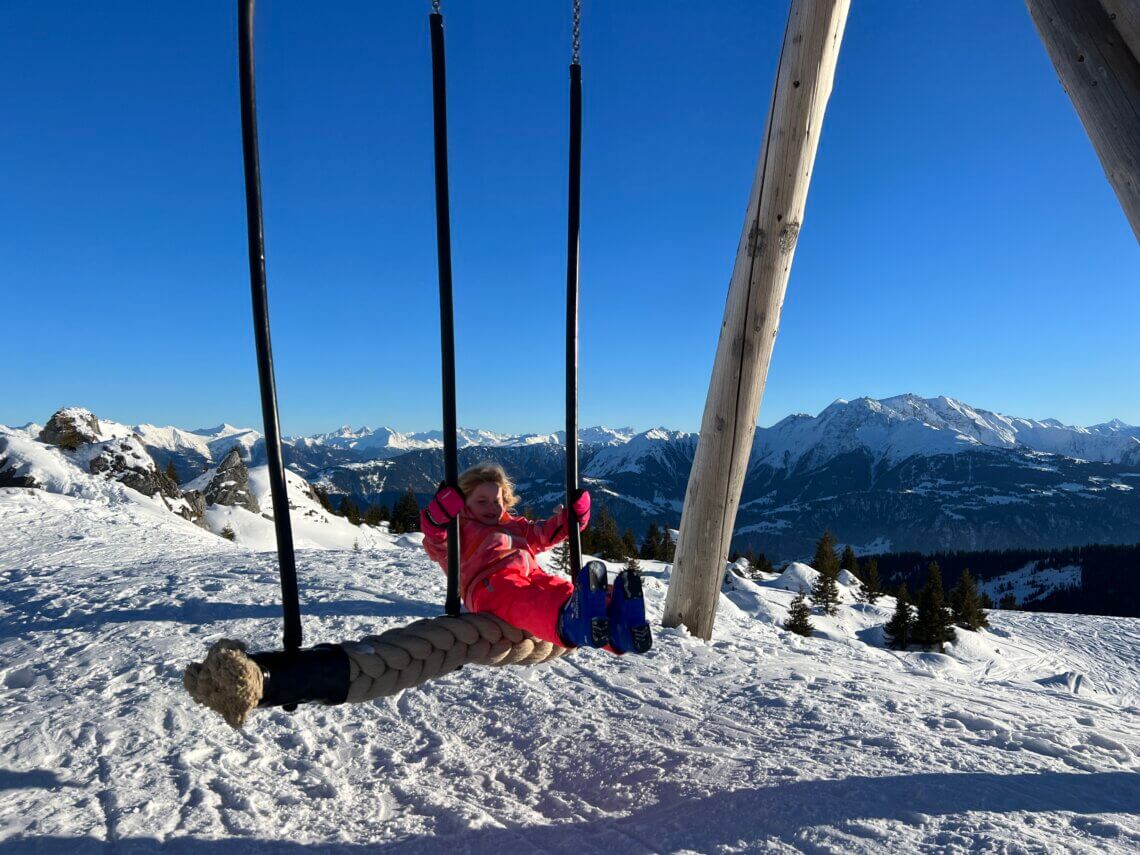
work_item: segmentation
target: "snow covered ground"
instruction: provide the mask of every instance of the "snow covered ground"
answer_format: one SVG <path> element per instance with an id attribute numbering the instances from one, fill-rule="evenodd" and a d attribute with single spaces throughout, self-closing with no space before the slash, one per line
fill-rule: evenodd
<path id="1" fill-rule="evenodd" d="M 856 604 L 847 585 L 836 618 L 812 617 L 820 634 L 807 640 L 780 629 L 795 589 L 815 572 L 802 564 L 759 584 L 729 575 L 712 644 L 660 628 L 649 656 L 619 658 L 588 650 L 536 669 L 465 669 L 418 690 L 364 705 L 257 711 L 239 733 L 190 700 L 180 687 L 180 671 L 220 636 L 243 638 L 264 649 L 280 644 L 279 590 L 274 555 L 219 538 L 110 483 L 103 492 L 87 484 L 68 495 L 21 489 L 0 490 L 0 844 L 3 852 L 366 852 L 386 844 L 401 852 L 1136 852 L 1140 845 L 1140 620 L 994 611 L 992 632 L 966 633 L 948 655 L 884 650 L 880 633 L 894 603 Z M 308 643 L 351 639 L 440 611 L 445 581 L 411 537 L 380 534 L 356 550 L 311 548 L 298 553 Z M 660 615 L 669 568 L 648 562 L 646 588 L 651 614 Z"/>

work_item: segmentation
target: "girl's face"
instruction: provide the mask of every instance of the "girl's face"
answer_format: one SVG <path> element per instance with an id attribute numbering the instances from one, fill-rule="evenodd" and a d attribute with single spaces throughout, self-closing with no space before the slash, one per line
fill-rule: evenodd
<path id="1" fill-rule="evenodd" d="M 501 485 L 493 482 L 483 482 L 471 491 L 466 500 L 467 511 L 475 519 L 486 524 L 494 524 L 499 521 L 504 510 L 504 504 Z"/>

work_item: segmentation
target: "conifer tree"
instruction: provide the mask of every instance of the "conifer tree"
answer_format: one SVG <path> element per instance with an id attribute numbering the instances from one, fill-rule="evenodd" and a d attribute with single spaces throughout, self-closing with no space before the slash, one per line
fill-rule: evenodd
<path id="1" fill-rule="evenodd" d="M 810 608 L 807 604 L 805 590 L 801 588 L 789 607 L 789 615 L 783 625 L 784 629 L 805 637 L 811 637 L 815 629 L 810 622 Z"/>
<path id="2" fill-rule="evenodd" d="M 849 544 L 845 546 L 840 563 L 840 569 L 847 571 L 857 578 L 860 578 L 859 564 L 853 548 Z"/>
<path id="3" fill-rule="evenodd" d="M 641 565 L 635 553 L 631 553 L 627 558 L 624 569 L 627 573 L 634 575 L 641 575 Z"/>
<path id="4" fill-rule="evenodd" d="M 869 558 L 864 568 L 863 589 L 863 598 L 868 602 L 873 604 L 882 594 L 881 587 L 881 583 L 878 572 L 878 563 L 876 558 Z"/>
<path id="5" fill-rule="evenodd" d="M 887 642 L 892 649 L 905 650 L 912 641 L 913 617 L 909 600 L 909 593 L 904 582 L 899 588 L 896 594 L 896 609 L 890 620 L 885 626 L 885 633 Z"/>
<path id="6" fill-rule="evenodd" d="M 943 588 L 940 569 L 937 562 L 931 562 L 928 567 L 927 581 L 919 597 L 917 618 L 914 630 L 914 642 L 940 650 L 945 642 L 953 642 L 956 637 L 953 627 L 953 616 L 945 604 L 945 593 Z"/>
<path id="7" fill-rule="evenodd" d="M 999 603 L 998 608 L 1002 610 L 1019 610 L 1019 604 L 1014 594 L 1008 593 L 1002 597 Z"/>
<path id="8" fill-rule="evenodd" d="M 383 505 L 379 504 L 370 504 L 363 518 L 363 522 L 368 525 L 375 527 L 379 526 L 382 521 L 382 511 Z"/>
<path id="9" fill-rule="evenodd" d="M 984 627 L 988 627 L 988 622 L 975 581 L 968 569 L 965 569 L 950 596 L 951 607 L 954 623 L 962 628 L 974 631 Z"/>
<path id="10" fill-rule="evenodd" d="M 627 528 L 622 538 L 625 551 L 625 556 L 631 558 L 636 558 L 638 555 L 638 547 L 635 536 L 632 530 Z"/>
<path id="11" fill-rule="evenodd" d="M 749 560 L 749 573 L 754 580 L 761 580 L 764 573 L 770 574 L 776 572 L 772 563 L 767 557 L 765 553 L 760 553 L 756 556 L 755 552 Z"/>
<path id="12" fill-rule="evenodd" d="M 168 461 L 165 471 L 165 476 L 177 486 L 179 483 L 179 477 L 176 469 L 174 466 L 173 461 Z"/>
<path id="13" fill-rule="evenodd" d="M 314 484 L 313 490 L 319 502 L 324 510 L 330 513 L 336 513 L 330 500 L 328 491 L 321 487 Z"/>
<path id="14" fill-rule="evenodd" d="M 676 547 L 672 539 L 671 532 L 667 525 L 664 527 L 662 539 L 658 555 L 658 560 L 667 563 L 672 563 L 674 559 Z"/>
<path id="15" fill-rule="evenodd" d="M 818 542 L 811 566 L 822 574 L 837 578 L 840 567 L 838 558 L 835 551 L 836 545 L 836 540 L 829 529 L 825 531 Z"/>
<path id="16" fill-rule="evenodd" d="M 833 616 L 838 612 L 839 593 L 836 575 L 820 572 L 811 590 L 812 603 L 821 608 L 826 615 Z M 838 572 L 838 566 L 835 571 Z"/>
<path id="17" fill-rule="evenodd" d="M 626 547 L 618 528 L 617 522 L 604 504 L 599 504 L 596 511 L 592 513 L 591 524 L 594 530 L 592 554 L 609 561 L 619 561 L 624 560 Z"/>
<path id="18" fill-rule="evenodd" d="M 595 526 L 592 524 L 584 530 L 580 532 L 580 546 L 582 554 L 594 555 L 596 543 L 595 538 Z"/>
<path id="19" fill-rule="evenodd" d="M 231 525 L 226 524 L 220 533 L 220 536 L 230 541 L 234 541 L 237 535 Z"/>
<path id="20" fill-rule="evenodd" d="M 360 526 L 361 518 L 358 505 L 348 496 L 343 496 L 338 507 L 338 514 L 346 519 L 354 525 Z"/>
<path id="21" fill-rule="evenodd" d="M 552 551 L 552 565 L 555 570 L 565 575 L 570 576 L 570 551 L 568 541 L 561 541 Z"/>
<path id="22" fill-rule="evenodd" d="M 645 536 L 642 542 L 640 555 L 642 559 L 651 560 L 658 560 L 661 547 L 661 541 L 660 534 L 656 521 L 650 523 Z"/>
<path id="23" fill-rule="evenodd" d="M 420 509 L 413 490 L 410 486 L 405 493 L 396 503 L 393 509 L 393 521 L 398 523 L 400 532 L 414 532 L 419 531 L 419 517 Z"/>

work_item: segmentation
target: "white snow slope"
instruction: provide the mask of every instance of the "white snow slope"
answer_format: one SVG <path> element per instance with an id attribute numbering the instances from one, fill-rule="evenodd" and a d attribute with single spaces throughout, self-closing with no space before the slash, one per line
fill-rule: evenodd
<path id="1" fill-rule="evenodd" d="M 148 503 L 7 488 L 0 495 L 0 847 L 4 852 L 359 853 L 388 848 L 402 852 L 836 852 L 1135 852 L 1140 846 L 1140 621 L 1124 619 L 994 612 L 992 632 L 968 633 L 946 654 L 886 651 L 880 633 L 894 603 L 856 604 L 848 584 L 836 618 L 813 617 L 820 634 L 804 640 L 779 628 L 795 589 L 815 573 L 802 564 L 763 584 L 728 576 L 712 643 L 658 628 L 654 649 L 644 658 L 581 650 L 549 666 L 495 670 L 472 667 L 400 696 L 362 705 L 257 711 L 238 733 L 184 694 L 179 673 L 220 637 L 240 637 L 263 649 L 280 644 L 276 557 L 222 540 Z M 308 643 L 351 639 L 440 611 L 445 581 L 411 537 L 387 540 L 383 549 L 308 550 L 298 554 Z M 668 568 L 649 562 L 646 583 L 650 615 L 660 616 Z"/>

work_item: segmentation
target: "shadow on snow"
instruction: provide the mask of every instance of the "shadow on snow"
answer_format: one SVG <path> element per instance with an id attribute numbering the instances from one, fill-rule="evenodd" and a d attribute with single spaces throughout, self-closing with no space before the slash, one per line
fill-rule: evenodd
<path id="1" fill-rule="evenodd" d="M 419 835 L 361 844 L 329 843 L 306 844 L 251 838 L 211 839 L 175 838 L 162 842 L 144 838 L 120 839 L 111 844 L 94 838 L 18 837 L 4 841 L 6 853 L 90 853 L 112 851 L 179 853 L 300 852 L 360 853 L 391 845 L 403 852 L 498 852 L 510 849 L 559 853 L 610 852 L 647 852 L 688 848 L 703 852 L 716 845 L 738 845 L 747 841 L 793 840 L 800 829 L 862 819 L 889 820 L 914 825 L 933 817 L 964 814 L 968 812 L 1012 813 L 1016 812 L 1125 813 L 1135 815 L 1140 805 L 1140 775 L 1126 772 L 1092 773 L 1041 772 L 1004 775 L 985 773 L 929 773 L 888 777 L 854 777 L 832 780 L 794 782 L 686 798 L 675 784 L 664 788 L 656 802 L 619 819 L 593 819 L 555 825 L 468 829 L 456 835 Z"/>

